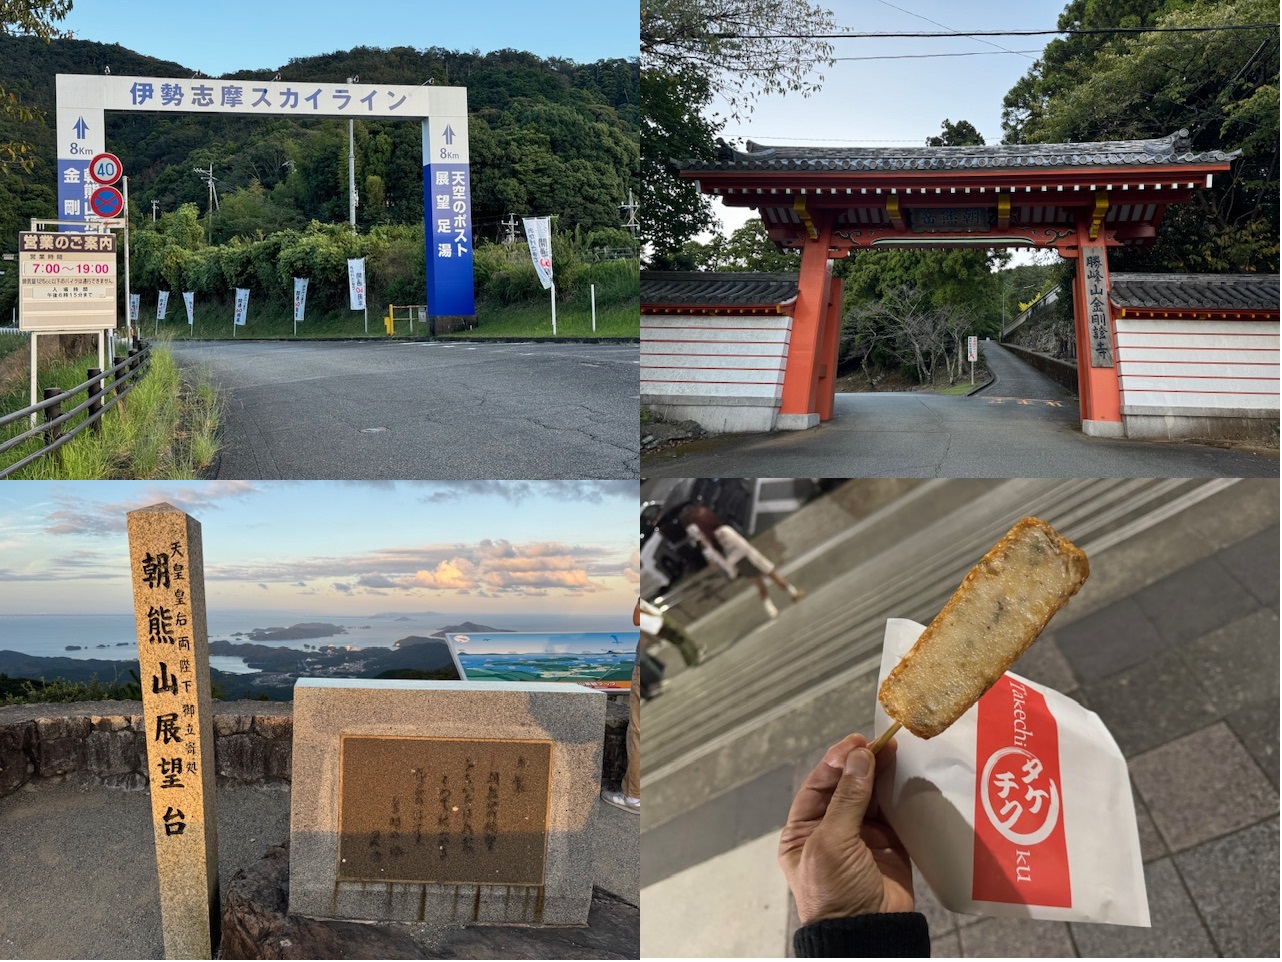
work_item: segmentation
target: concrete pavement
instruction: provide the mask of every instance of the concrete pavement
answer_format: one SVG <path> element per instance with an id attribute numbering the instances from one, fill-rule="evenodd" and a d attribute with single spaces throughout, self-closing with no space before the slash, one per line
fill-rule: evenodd
<path id="1" fill-rule="evenodd" d="M 937 955 L 993 956 L 1278 955 L 1278 487 L 1274 481 L 1246 481 L 1186 485 L 1131 509 L 1084 538 L 1092 564 L 1091 580 L 1014 670 L 1072 695 L 1100 715 L 1129 759 L 1154 925 L 1152 929 L 975 918 L 946 912 L 919 882 L 918 906 L 928 916 Z M 858 535 L 807 558 L 800 539 L 772 546 L 791 578 L 816 591 L 763 629 L 718 632 L 717 608 L 702 612 L 691 627 L 711 642 L 709 662 L 675 676 L 665 694 L 646 705 L 647 747 L 643 769 L 647 806 L 642 825 L 642 955 L 780 956 L 787 949 L 786 890 L 772 850 L 792 795 L 825 747 L 852 730 L 870 731 L 876 666 L 860 667 L 861 623 L 849 619 L 848 603 L 860 593 L 881 597 L 887 582 L 868 579 L 883 561 L 904 579 L 893 550 L 870 548 L 870 565 L 847 567 L 848 541 L 916 539 L 915 550 L 942 550 L 959 537 L 967 507 L 912 521 L 926 501 L 918 485 L 917 505 L 893 502 L 854 524 Z M 709 910 L 694 918 L 687 904 L 691 891 L 718 892 L 717 903 L 755 907 L 750 939 L 735 912 Z M 702 711 L 711 699 L 730 712 L 747 703 L 752 711 L 732 728 L 707 729 Z M 749 615 L 751 598 L 737 594 L 720 605 L 731 624 Z M 787 678 L 806 665 L 829 676 L 792 692 Z M 1027 496 L 1029 482 L 991 482 L 1012 496 Z M 678 740 L 680 717 L 701 739 L 697 745 Z M 846 670 L 833 660 L 831 640 L 846 643 Z M 881 616 L 906 614 L 893 595 Z M 1106 516 L 1124 502 L 1098 502 L 1095 513 Z M 761 700 L 783 676 L 784 683 L 774 704 Z M 832 536 L 832 514 L 814 526 Z M 928 604 L 930 589 L 906 598 Z M 1079 519 L 1091 513 L 1089 500 L 1078 506 Z M 969 482 L 928 482 L 953 488 Z"/>
<path id="2" fill-rule="evenodd" d="M 639 352 L 635 345 L 429 342 L 217 342 L 175 343 L 170 347 L 180 364 L 201 366 L 228 394 L 218 475 L 221 479 L 488 479 L 625 478 L 638 476 L 637 413 Z"/>
<path id="3" fill-rule="evenodd" d="M 158 959 L 164 957 L 149 793 L 82 786 L 37 778 L 0 802 L 0 959 Z M 217 789 L 220 877 L 225 882 L 289 837 L 290 795 L 288 789 L 223 785 Z M 589 829 L 594 839 L 594 883 L 634 905 L 638 900 L 638 817 L 599 802 Z"/>
<path id="4" fill-rule="evenodd" d="M 646 477 L 693 476 L 772 476 L 909 478 L 926 477 L 1135 477 L 1278 477 L 1279 464 L 1276 452 L 1260 454 L 1192 443 L 1144 442 L 1086 437 L 1080 430 L 1077 401 L 1054 382 L 991 342 L 981 342 L 985 357 L 997 378 L 994 384 L 972 397 L 919 393 L 853 393 L 836 395 L 833 418 L 810 431 L 721 435 L 646 455 L 643 459 Z"/>

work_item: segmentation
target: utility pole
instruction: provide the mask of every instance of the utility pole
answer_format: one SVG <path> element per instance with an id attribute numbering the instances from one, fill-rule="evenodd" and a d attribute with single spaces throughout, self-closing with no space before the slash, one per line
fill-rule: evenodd
<path id="1" fill-rule="evenodd" d="M 515 231 L 517 223 L 514 213 L 509 212 L 509 220 L 502 222 L 503 226 L 507 228 L 505 243 L 510 244 L 515 243 L 516 235 Z"/>
<path id="2" fill-rule="evenodd" d="M 158 201 L 153 199 L 152 204 L 152 219 L 154 223 L 157 219 L 157 215 Z"/>
<path id="3" fill-rule="evenodd" d="M 217 207 L 218 203 L 216 188 L 213 173 L 213 166 L 212 161 L 207 171 L 203 168 L 194 168 L 193 170 L 205 178 L 209 188 L 207 212 L 207 243 L 212 245 L 212 214 Z"/>
<path id="4" fill-rule="evenodd" d="M 620 205 L 621 210 L 627 211 L 624 228 L 632 231 L 635 237 L 639 230 L 639 224 L 637 216 L 639 205 L 635 202 L 632 190 L 629 187 L 628 203 L 624 205 Z"/>
<path id="5" fill-rule="evenodd" d="M 349 222 L 354 231 L 356 226 L 356 209 L 358 201 L 356 195 L 354 157 L 354 120 L 349 118 Z M 347 83 L 351 84 L 359 81 L 359 75 L 347 78 Z"/>

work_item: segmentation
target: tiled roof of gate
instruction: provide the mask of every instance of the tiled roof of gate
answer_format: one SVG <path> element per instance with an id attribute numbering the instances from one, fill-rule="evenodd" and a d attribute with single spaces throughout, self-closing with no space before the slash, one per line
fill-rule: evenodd
<path id="1" fill-rule="evenodd" d="M 1111 273 L 1110 278 L 1110 300 L 1119 307 L 1151 309 L 1263 310 L 1279 311 L 1280 281 L 1278 275 L 1256 274 L 1163 274 Z"/>
<path id="2" fill-rule="evenodd" d="M 918 146 L 851 148 L 770 146 L 749 141 L 742 152 L 720 140 L 717 160 L 712 162 L 691 160 L 674 162 L 679 170 L 728 172 L 747 171 L 820 173 L 831 172 L 970 170 L 1023 168 L 1090 167 L 1224 163 L 1240 156 L 1240 150 L 1227 153 L 1219 150 L 1193 153 L 1187 129 L 1183 129 L 1167 137 L 1146 140 L 1073 143 L 947 147 Z"/>
<path id="3" fill-rule="evenodd" d="M 777 305 L 792 300 L 798 294 L 798 275 L 794 273 L 748 272 L 701 272 L 641 271 L 640 299 L 642 304 L 703 305 Z"/>

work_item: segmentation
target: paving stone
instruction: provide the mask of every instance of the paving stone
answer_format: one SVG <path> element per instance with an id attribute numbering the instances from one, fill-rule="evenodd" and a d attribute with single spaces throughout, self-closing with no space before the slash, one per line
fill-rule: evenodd
<path id="1" fill-rule="evenodd" d="M 961 953 L 959 936 L 955 931 L 941 937 L 931 939 L 931 958 L 955 958 L 960 957 Z"/>
<path id="2" fill-rule="evenodd" d="M 1168 848 L 1174 853 L 1227 834 L 1278 812 L 1278 794 L 1223 720 L 1130 760 L 1131 776 Z"/>
<path id="3" fill-rule="evenodd" d="M 1216 955 L 1215 947 L 1202 924 L 1171 859 L 1165 858 L 1145 866 L 1145 877 L 1151 924 L 1150 928 L 1131 926 L 1083 923 L 1070 923 L 1073 938 L 1082 957 L 1181 957 L 1196 958 Z"/>
<path id="4" fill-rule="evenodd" d="M 1167 652 L 1110 678 L 1083 686 L 1090 705 L 1102 719 L 1126 757 L 1135 755 L 1205 726 L 1221 716 L 1177 652 Z"/>
<path id="5" fill-rule="evenodd" d="M 1146 804 L 1132 782 L 1132 796 L 1137 818 L 1137 823 L 1143 863 L 1149 863 L 1163 857 L 1169 853 L 1149 813 Z"/>
<path id="6" fill-rule="evenodd" d="M 1198 562 L 1136 593 L 1133 598 L 1151 621 L 1165 643 L 1172 648 L 1189 642 L 1255 610 L 1259 605 L 1258 600 L 1212 557 Z"/>
<path id="7" fill-rule="evenodd" d="M 1276 790 L 1279 786 L 1279 700 L 1276 696 L 1267 701 L 1255 704 L 1230 714 L 1225 719 L 1246 749 L 1252 755 Z"/>
<path id="8" fill-rule="evenodd" d="M 932 937 L 939 936 L 954 930 L 957 926 L 956 916 L 941 904 L 915 866 L 913 866 L 913 886 L 915 906 L 916 910 L 925 916 Z"/>
<path id="9" fill-rule="evenodd" d="M 1132 599 L 1126 598 L 1066 626 L 1055 633 L 1057 646 L 1082 684 L 1099 680 L 1119 672 L 1164 651 L 1169 647 L 1141 607 Z"/>
<path id="10" fill-rule="evenodd" d="M 1262 604 L 1276 608 L 1279 602 L 1279 526 L 1275 525 L 1218 553 L 1215 557 L 1233 577 L 1243 584 Z"/>
<path id="11" fill-rule="evenodd" d="M 1222 716 L 1255 703 L 1277 698 L 1279 686 L 1279 617 L 1272 609 L 1263 608 L 1236 620 L 1182 647 L 1179 654 Z"/>
<path id="12" fill-rule="evenodd" d="M 1067 923 L 1019 918 L 1005 918 L 987 917 L 974 924 L 958 930 L 962 957 L 1032 958 L 1037 957 L 1076 957 L 1076 952 L 1070 936 Z"/>
<path id="13" fill-rule="evenodd" d="M 1069 663 L 1062 653 L 1051 635 L 1043 635 L 1017 662 L 1012 669 L 1015 673 L 1035 682 L 1065 693 L 1075 690 L 1079 683 Z"/>
<path id="14" fill-rule="evenodd" d="M 1278 821 L 1273 819 L 1178 854 L 1174 860 L 1223 956 L 1279 958 L 1279 844 Z"/>

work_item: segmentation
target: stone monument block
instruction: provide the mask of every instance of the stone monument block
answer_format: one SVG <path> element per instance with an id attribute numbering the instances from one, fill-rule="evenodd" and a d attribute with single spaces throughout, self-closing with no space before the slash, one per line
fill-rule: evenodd
<path id="1" fill-rule="evenodd" d="M 606 696 L 585 688 L 561 684 L 342 679 L 301 679 L 295 687 L 289 912 L 318 918 L 543 925 L 585 925 L 592 898 L 592 840 L 589 831 L 600 788 Z"/>

